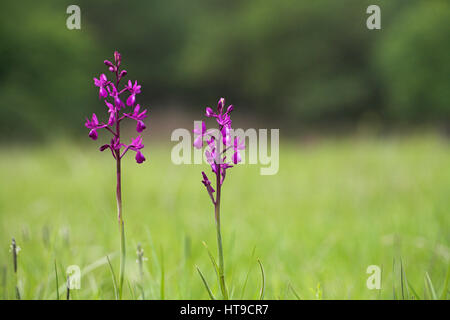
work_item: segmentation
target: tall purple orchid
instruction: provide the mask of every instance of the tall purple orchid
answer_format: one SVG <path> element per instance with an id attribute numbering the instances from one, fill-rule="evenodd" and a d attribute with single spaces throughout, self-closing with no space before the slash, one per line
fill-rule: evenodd
<path id="1" fill-rule="evenodd" d="M 206 117 L 215 119 L 218 125 L 218 130 L 207 130 L 204 122 L 202 122 L 199 128 L 195 128 L 194 132 L 197 136 L 194 141 L 194 147 L 199 149 L 203 148 L 204 143 L 206 141 L 205 156 L 215 178 L 215 190 L 205 172 L 202 172 L 202 182 L 206 189 L 214 207 L 217 239 L 219 264 L 218 267 L 213 259 L 212 261 L 219 278 L 219 285 L 222 293 L 223 299 L 228 299 L 228 294 L 225 281 L 223 250 L 221 231 L 220 208 L 222 187 L 228 170 L 241 161 L 240 151 L 246 149 L 244 144 L 237 136 L 233 139 L 231 123 L 232 124 L 230 115 L 234 108 L 231 104 L 225 109 L 225 99 L 221 98 L 218 102 L 216 113 L 210 106 L 206 108 Z M 199 269 L 198 270 L 211 298 L 214 298 L 204 278 Z M 232 155 L 230 161 L 227 160 L 227 153 Z"/>
<path id="2" fill-rule="evenodd" d="M 134 84 L 130 81 L 121 89 L 119 88 L 120 82 L 127 74 L 127 70 L 120 70 L 121 62 L 121 55 L 117 50 L 114 54 L 114 62 L 105 59 L 104 63 L 115 78 L 113 81 L 108 80 L 106 74 L 101 74 L 98 79 L 94 78 L 94 85 L 99 88 L 99 99 L 103 99 L 107 108 L 108 116 L 107 122 L 100 122 L 94 112 L 91 119 L 86 119 L 85 125 L 89 130 L 89 137 L 96 141 L 98 137 L 98 130 L 105 129 L 113 136 L 109 144 L 105 144 L 100 147 L 100 151 L 104 151 L 109 148 L 116 163 L 117 186 L 116 191 L 119 229 L 120 231 L 120 270 L 118 292 L 118 297 L 122 298 L 122 292 L 124 276 L 126 251 L 125 244 L 124 221 L 122 211 L 121 182 L 121 160 L 129 150 L 136 152 L 135 159 L 138 164 L 142 163 L 146 160 L 141 151 L 144 146 L 140 135 L 133 139 L 130 144 L 126 144 L 122 143 L 121 138 L 120 125 L 122 120 L 128 118 L 136 121 L 136 132 L 141 133 L 146 127 L 143 121 L 147 116 L 147 110 L 142 110 L 138 103 L 135 107 L 136 99 L 136 94 L 141 93 L 141 87 L 135 80 Z M 127 93 L 130 93 L 124 104 L 121 97 Z M 123 112 L 127 106 L 133 109 L 130 113 Z"/>

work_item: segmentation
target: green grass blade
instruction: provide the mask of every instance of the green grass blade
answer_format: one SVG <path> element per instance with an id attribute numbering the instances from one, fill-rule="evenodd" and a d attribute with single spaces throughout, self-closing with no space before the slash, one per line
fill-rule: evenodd
<path id="1" fill-rule="evenodd" d="M 410 300 L 411 298 L 410 292 L 408 287 L 406 273 L 406 272 L 402 265 L 402 269 L 402 286 L 402 291 L 404 286 L 406 292 L 406 296 L 407 300 Z"/>
<path id="2" fill-rule="evenodd" d="M 289 283 L 289 287 L 292 292 L 294 295 L 298 300 L 302 300 L 302 299 L 298 293 L 296 291 L 291 284 L 292 283 Z"/>
<path id="3" fill-rule="evenodd" d="M 219 279 L 219 268 L 216 261 L 214 257 L 210 251 L 208 246 L 207 246 L 206 242 L 202 241 L 204 242 L 202 242 L 207 251 L 208 254 L 215 271 L 218 279 Z"/>
<path id="4" fill-rule="evenodd" d="M 450 263 L 447 269 L 446 278 L 444 284 L 444 285 L 441 296 L 440 297 L 441 300 L 446 300 L 447 296 L 448 289 L 448 285 L 450 276 Z"/>
<path id="5" fill-rule="evenodd" d="M 136 300 L 136 296 L 135 291 L 131 285 L 130 281 L 129 280 L 128 278 L 127 281 L 128 288 L 130 292 L 132 299 L 132 300 Z"/>
<path id="6" fill-rule="evenodd" d="M 117 282 L 116 278 L 112 265 L 108 256 L 106 256 L 106 257 L 110 270 L 113 282 L 113 285 L 115 298 L 117 301 L 119 298 L 117 286 Z"/>
<path id="7" fill-rule="evenodd" d="M 160 296 L 161 300 L 164 300 L 165 298 L 165 275 L 164 260 L 163 251 L 161 247 L 161 272 L 160 289 Z"/>
<path id="8" fill-rule="evenodd" d="M 216 300 L 206 280 L 199 268 L 197 265 L 196 268 L 202 280 L 207 291 L 209 295 L 211 300 Z"/>
<path id="9" fill-rule="evenodd" d="M 253 262 L 252 262 L 249 267 L 249 269 L 246 275 L 246 276 L 242 290 L 241 297 L 241 299 L 243 299 L 246 287 L 251 270 Z M 254 246 L 251 256 L 251 260 L 253 260 L 254 254 L 255 254 L 256 246 Z"/>
<path id="10" fill-rule="evenodd" d="M 419 300 L 421 300 L 421 297 L 420 297 L 412 286 L 410 282 L 408 280 L 407 282 L 408 286 L 411 291 L 416 299 Z"/>
<path id="11" fill-rule="evenodd" d="M 426 286 L 430 295 L 431 299 L 436 300 L 437 300 L 437 296 L 433 285 L 428 273 L 427 271 L 425 274 L 425 278 Z"/>
<path id="12" fill-rule="evenodd" d="M 400 276 L 401 288 L 402 300 L 405 300 L 404 291 L 404 287 L 403 283 L 404 285 L 403 272 L 403 267 L 402 260 L 400 257 Z"/>
<path id="13" fill-rule="evenodd" d="M 56 260 L 55 258 L 54 263 L 55 276 L 56 284 L 56 300 L 59 300 L 60 295 L 59 294 L 59 285 L 58 276 Z"/>
<path id="14" fill-rule="evenodd" d="M 262 284 L 260 294 L 260 300 L 262 300 L 264 299 L 265 289 L 265 275 L 263 266 L 260 260 L 258 258 L 258 263 L 260 267 L 262 279 Z"/>
<path id="15" fill-rule="evenodd" d="M 395 287 L 395 257 L 393 260 L 393 281 L 392 279 L 393 283 L 393 300 L 397 300 L 396 292 Z"/>

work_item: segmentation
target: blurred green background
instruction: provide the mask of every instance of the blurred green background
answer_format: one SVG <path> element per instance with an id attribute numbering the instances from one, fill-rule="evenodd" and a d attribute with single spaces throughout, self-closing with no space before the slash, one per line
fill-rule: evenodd
<path id="1" fill-rule="evenodd" d="M 350 0 L 338 1 L 263 1 L 173 0 L 168 3 L 160 1 L 100 1 L 12 1 L 2 4 L 0 15 L 0 104 L 0 130 L 3 141 L 15 137 L 38 138 L 82 128 L 83 118 L 98 104 L 92 78 L 107 70 L 100 63 L 117 49 L 123 54 L 125 67 L 133 79 L 137 79 L 144 85 L 141 100 L 155 112 L 171 108 L 198 112 L 199 108 L 214 103 L 220 95 L 225 97 L 250 117 L 276 120 L 279 127 L 301 130 L 304 126 L 343 125 L 351 128 L 362 121 L 391 126 L 427 124 L 447 126 L 450 113 L 450 65 L 448 55 L 450 48 L 448 22 L 450 18 L 450 4 L 446 0 L 419 1 L 370 1 Z M 66 9 L 69 4 L 78 4 L 81 8 L 81 30 L 66 30 Z M 381 5 L 381 30 L 367 30 L 366 25 L 366 9 L 369 4 Z"/>
<path id="2" fill-rule="evenodd" d="M 0 274 L 1 298 L 14 298 L 11 255 L 7 248 L 13 236 L 22 249 L 19 255 L 19 287 L 25 299 L 55 299 L 54 261 L 59 269 L 59 285 L 64 286 L 64 269 L 74 263 L 83 268 L 82 290 L 74 292 L 74 298 L 113 298 L 111 277 L 104 257 L 109 254 L 118 273 L 114 162 L 88 138 L 83 119 L 94 111 L 103 119 L 105 111 L 92 78 L 107 72 L 102 60 L 111 58 L 115 49 L 120 51 L 130 78 L 143 86 L 137 101 L 151 110 L 144 139 L 146 162 L 138 167 L 131 157 L 124 162 L 124 207 L 128 250 L 126 298 L 143 298 L 140 286 L 144 286 L 144 298 L 208 298 L 194 265 L 199 265 L 212 285 L 215 277 L 202 240 L 216 253 L 213 216 L 208 198 L 199 180 L 204 166 L 175 166 L 170 160 L 170 131 L 180 127 L 191 128 L 193 119 L 201 119 L 205 106 L 213 106 L 222 95 L 236 107 L 232 117 L 236 127 L 281 128 L 280 172 L 273 176 L 259 176 L 259 166 L 247 165 L 235 167 L 227 177 L 223 201 L 223 230 L 227 279 L 233 298 L 257 298 L 260 286 L 257 258 L 263 260 L 267 277 L 266 298 L 280 299 L 305 298 L 368 299 L 402 297 L 400 260 L 420 298 L 429 298 L 423 276 L 428 271 L 437 291 L 445 290 L 445 277 L 450 261 L 449 207 L 450 181 L 448 130 L 450 117 L 450 28 L 450 3 L 444 0 L 374 1 L 353 0 L 277 1 L 252 0 L 240 1 L 197 0 L 145 1 L 21 1 L 2 2 L 0 13 Z M 373 264 L 383 267 L 383 290 L 367 290 L 365 269 Z M 72 3 L 81 6 L 81 30 L 66 29 L 66 7 Z M 367 6 L 375 3 L 381 7 L 381 30 L 366 29 Z M 142 243 L 147 258 L 143 282 L 138 275 L 135 252 L 137 243 Z M 245 293 L 242 285 L 250 274 Z"/>

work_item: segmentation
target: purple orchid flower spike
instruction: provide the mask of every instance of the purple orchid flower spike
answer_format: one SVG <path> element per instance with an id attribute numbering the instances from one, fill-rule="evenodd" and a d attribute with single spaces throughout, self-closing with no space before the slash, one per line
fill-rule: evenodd
<path id="1" fill-rule="evenodd" d="M 206 160 L 210 166 L 213 173 L 216 177 L 216 189 L 214 190 L 211 183 L 206 174 L 202 171 L 202 182 L 206 189 L 214 206 L 218 247 L 219 262 L 218 267 L 219 285 L 224 299 L 228 299 L 228 294 L 225 282 L 225 278 L 223 252 L 220 225 L 220 213 L 221 189 L 226 176 L 227 170 L 233 167 L 233 165 L 243 161 L 239 152 L 245 149 L 245 144 L 237 137 L 233 140 L 230 114 L 234 108 L 232 105 L 228 106 L 225 111 L 225 99 L 220 97 L 217 107 L 217 112 L 214 112 L 212 108 L 207 107 L 205 111 L 205 116 L 209 118 L 214 118 L 218 125 L 219 137 L 214 136 L 212 131 L 206 130 L 205 122 L 202 122 L 200 126 L 194 129 L 194 132 L 197 136 L 194 141 L 193 146 L 199 149 L 203 148 L 203 143 L 206 136 L 207 144 L 205 154 Z M 232 149 L 233 153 L 232 162 L 227 162 L 226 151 Z"/>
<path id="2" fill-rule="evenodd" d="M 136 95 L 141 92 L 141 87 L 136 80 L 133 85 L 131 81 L 120 89 L 119 87 L 121 79 L 127 75 L 127 70 L 120 70 L 121 60 L 121 56 L 117 50 L 114 54 L 114 63 L 109 60 L 104 60 L 104 64 L 108 67 L 109 71 L 115 75 L 115 82 L 109 81 L 105 74 L 101 74 L 99 78 L 94 78 L 94 85 L 99 88 L 99 98 L 104 98 L 107 109 L 109 115 L 107 123 L 100 122 L 95 114 L 92 115 L 92 119 L 86 119 L 85 126 L 90 130 L 89 137 L 94 140 L 98 139 L 98 130 L 103 128 L 113 135 L 109 144 L 102 145 L 98 150 L 103 151 L 109 148 L 116 163 L 117 185 L 116 193 L 118 213 L 118 219 L 120 230 L 121 246 L 119 286 L 119 298 L 121 298 L 124 279 L 125 259 L 125 246 L 124 223 L 122 211 L 121 184 L 121 160 L 128 150 L 132 150 L 136 152 L 135 161 L 140 164 L 146 160 L 141 151 L 144 147 L 141 136 L 135 137 L 129 145 L 121 143 L 121 138 L 120 125 L 122 120 L 126 118 L 130 118 L 137 121 L 137 125 L 136 129 L 140 134 L 146 127 L 143 121 L 147 116 L 147 110 L 141 111 L 138 103 L 132 113 L 123 113 L 120 111 L 126 107 L 120 96 L 126 92 L 131 92 L 125 103 L 129 106 L 133 106 L 136 101 Z"/>

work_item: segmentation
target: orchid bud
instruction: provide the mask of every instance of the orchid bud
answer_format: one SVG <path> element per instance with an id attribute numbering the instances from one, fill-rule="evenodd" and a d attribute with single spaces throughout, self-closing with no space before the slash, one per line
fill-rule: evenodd
<path id="1" fill-rule="evenodd" d="M 115 64 L 116 62 L 117 67 L 119 67 L 121 62 L 121 54 L 119 52 L 115 51 L 114 54 Z"/>
<path id="2" fill-rule="evenodd" d="M 107 144 L 103 145 L 98 149 L 102 152 L 108 148 L 111 147 Z"/>
<path id="3" fill-rule="evenodd" d="M 213 111 L 210 107 L 208 107 L 206 108 L 206 112 L 205 114 L 207 117 L 211 117 L 215 115 Z"/>
<path id="4" fill-rule="evenodd" d="M 220 98 L 218 104 L 217 109 L 219 114 L 221 114 L 222 113 L 225 102 L 225 99 L 224 98 Z"/>
<path id="5" fill-rule="evenodd" d="M 108 60 L 104 60 L 104 64 L 108 66 L 109 67 L 113 67 L 113 63 Z"/>
<path id="6" fill-rule="evenodd" d="M 121 78 L 127 75 L 127 71 L 126 70 L 122 70 L 120 73 L 119 78 Z"/>

